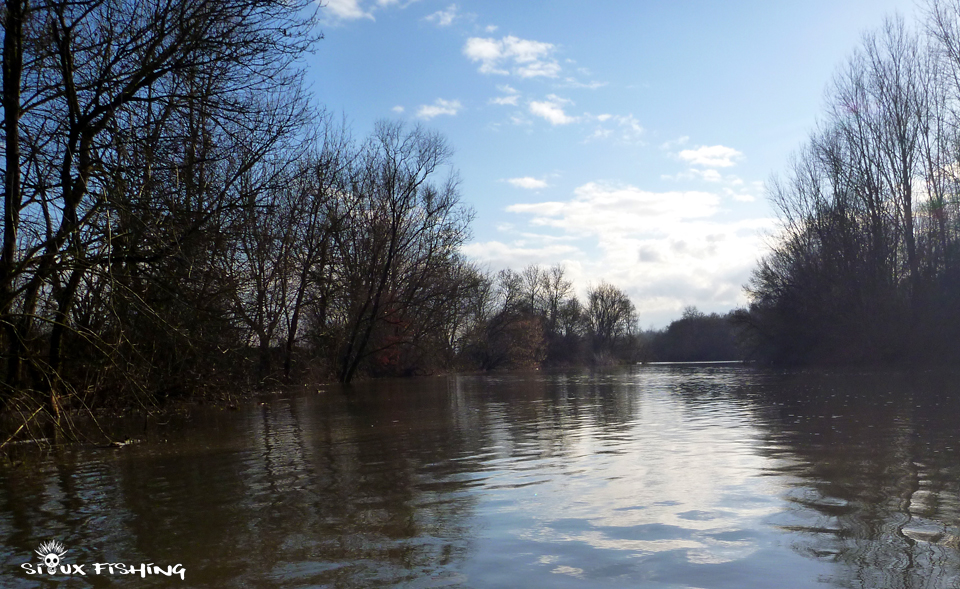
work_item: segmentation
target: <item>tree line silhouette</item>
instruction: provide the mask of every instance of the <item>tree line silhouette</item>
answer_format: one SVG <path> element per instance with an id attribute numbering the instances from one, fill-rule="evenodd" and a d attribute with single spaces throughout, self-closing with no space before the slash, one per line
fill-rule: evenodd
<path id="1" fill-rule="evenodd" d="M 940 363 L 958 359 L 955 342 L 960 334 L 960 194 L 958 159 L 960 142 L 960 5 L 956 0 L 932 0 L 926 4 L 926 18 L 915 31 L 900 18 L 888 19 L 880 30 L 865 35 L 862 45 L 834 78 L 821 121 L 785 176 L 771 184 L 771 199 L 778 212 L 780 229 L 770 254 L 763 259 L 748 286 L 751 306 L 736 317 L 745 330 L 751 356 L 759 360 L 783 363 Z"/>
<path id="2" fill-rule="evenodd" d="M 684 309 L 681 318 L 672 322 L 665 329 L 648 331 L 641 334 L 641 355 L 645 361 L 684 362 L 729 361 L 745 360 L 746 355 L 742 343 L 744 338 L 743 329 L 739 326 L 738 313 L 734 311 L 723 314 L 714 313 L 706 314 L 691 306 Z"/>

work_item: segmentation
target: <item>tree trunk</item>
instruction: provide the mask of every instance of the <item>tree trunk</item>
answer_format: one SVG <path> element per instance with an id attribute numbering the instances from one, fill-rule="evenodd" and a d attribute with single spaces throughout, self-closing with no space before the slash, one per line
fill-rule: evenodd
<path id="1" fill-rule="evenodd" d="M 5 3 L 4 36 L 2 64 L 4 121 L 6 133 L 5 140 L 5 170 L 3 243 L 0 255 L 0 319 L 4 324 L 7 340 L 4 344 L 4 352 L 8 354 L 7 381 L 11 388 L 0 394 L 0 411 L 4 408 L 10 396 L 20 385 L 22 358 L 20 339 L 15 322 L 9 314 L 13 299 L 13 283 L 21 202 L 21 186 L 19 129 L 23 56 L 23 27 L 27 14 L 27 2 L 22 0 L 9 0 Z"/>

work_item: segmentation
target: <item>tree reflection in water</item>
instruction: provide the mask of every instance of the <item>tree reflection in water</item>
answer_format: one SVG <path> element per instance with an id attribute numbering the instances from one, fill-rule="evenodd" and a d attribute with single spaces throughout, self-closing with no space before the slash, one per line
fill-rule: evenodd
<path id="1" fill-rule="evenodd" d="M 810 558 L 841 564 L 835 583 L 843 587 L 882 588 L 960 587 L 960 430 L 955 421 L 960 412 L 960 383 L 954 374 L 932 372 L 919 374 L 893 373 L 802 373 L 781 378 L 778 385 L 741 389 L 738 395 L 752 401 L 766 435 L 766 454 L 784 462 L 783 468 L 770 474 L 790 480 L 790 490 L 784 495 L 789 506 L 774 522 L 784 530 L 801 533 L 793 548 Z"/>

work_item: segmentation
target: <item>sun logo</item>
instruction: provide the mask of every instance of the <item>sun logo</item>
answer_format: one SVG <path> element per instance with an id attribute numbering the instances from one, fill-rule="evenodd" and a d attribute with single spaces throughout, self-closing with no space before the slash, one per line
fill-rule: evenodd
<path id="1" fill-rule="evenodd" d="M 67 551 L 63 545 L 59 542 L 54 540 L 49 541 L 41 544 L 35 552 L 40 556 L 43 561 L 43 565 L 47 567 L 48 574 L 52 575 L 56 573 L 56 569 L 59 564 L 61 558 Z"/>

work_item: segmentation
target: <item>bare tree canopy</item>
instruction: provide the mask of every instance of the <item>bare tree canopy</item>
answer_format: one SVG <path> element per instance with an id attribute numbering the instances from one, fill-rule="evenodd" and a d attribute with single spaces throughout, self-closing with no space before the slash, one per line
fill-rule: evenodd
<path id="1" fill-rule="evenodd" d="M 103 352 L 120 344 L 120 328 L 111 340 L 109 323 L 120 318 L 120 303 L 137 306 L 140 317 L 159 312 L 149 284 L 163 273 L 168 293 L 182 286 L 168 272 L 172 261 L 187 266 L 211 249 L 198 243 L 227 225 L 256 182 L 269 180 L 255 170 L 303 125 L 307 117 L 297 58 L 313 44 L 313 25 L 309 2 L 209 1 L 52 0 L 35 2 L 7 1 L 3 15 L 4 201 L 3 249 L 0 253 L 0 321 L 3 325 L 4 405 L 23 388 L 36 388 L 57 413 L 66 338 L 77 337 Z"/>
<path id="2" fill-rule="evenodd" d="M 626 293 L 613 285 L 604 282 L 589 290 L 587 297 L 587 305 L 586 314 L 589 328 L 595 339 L 596 345 L 600 348 L 605 348 L 611 346 L 618 340 L 635 331 L 637 320 L 636 310 Z"/>

